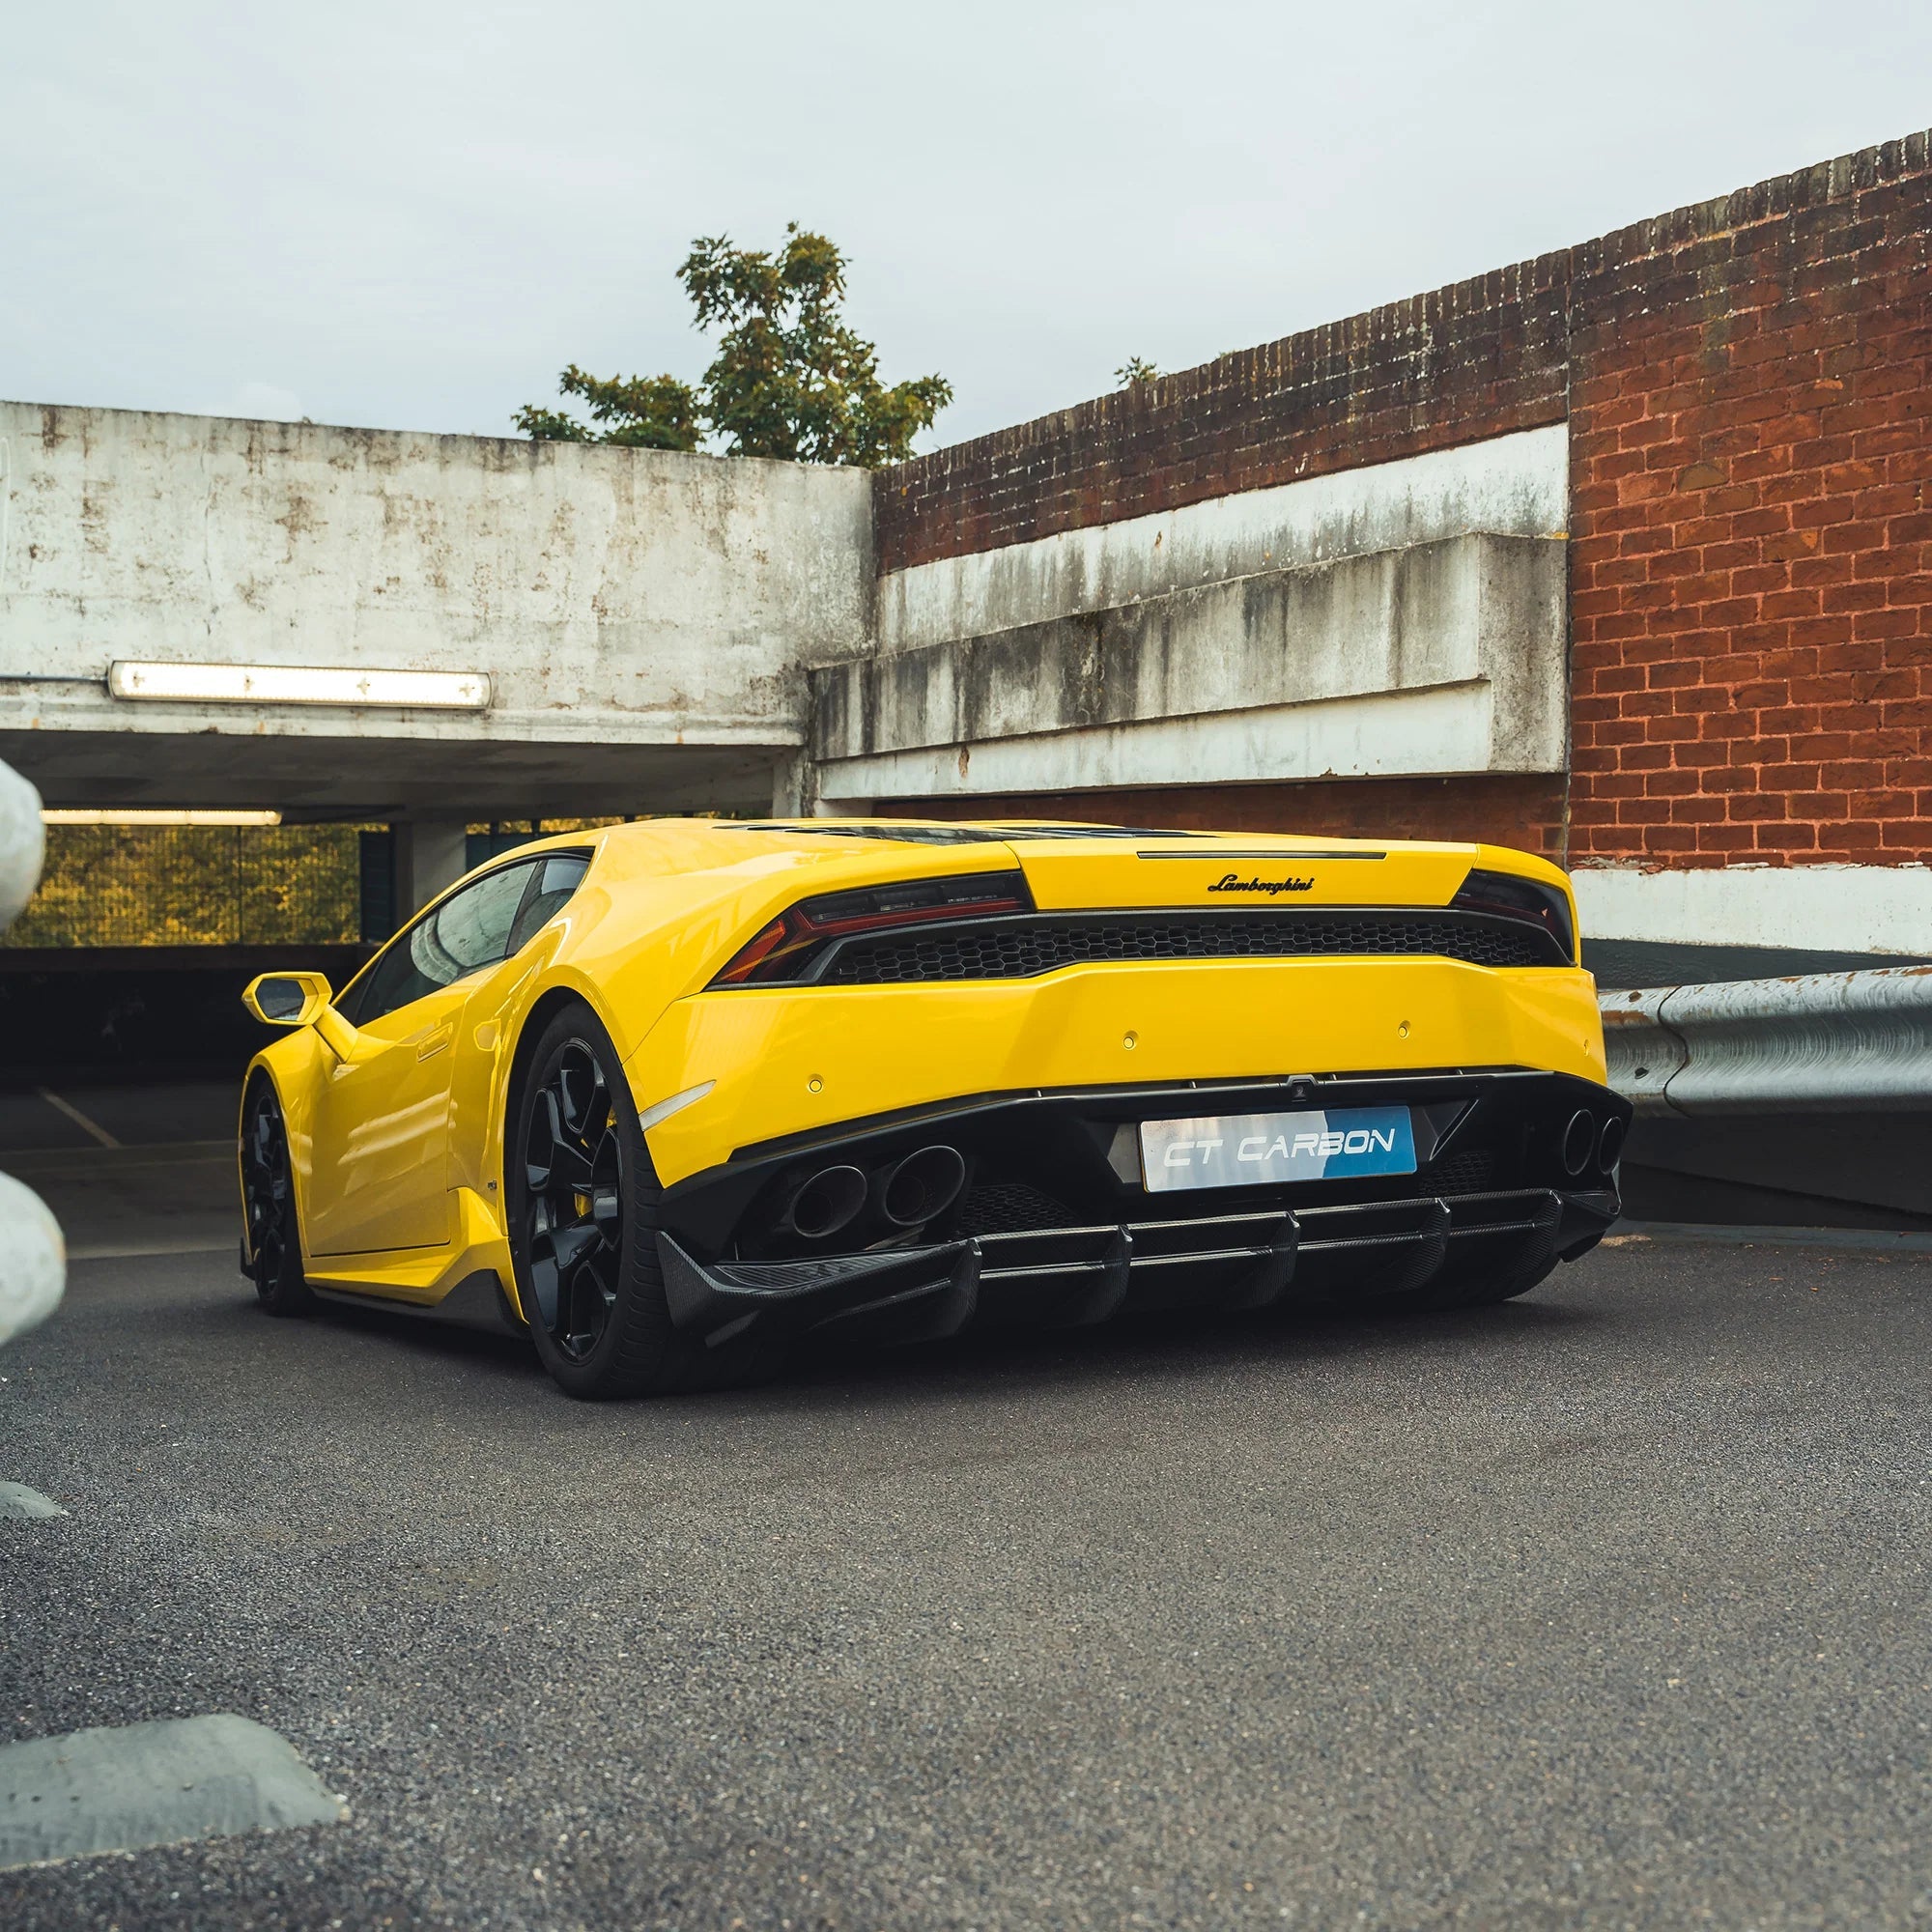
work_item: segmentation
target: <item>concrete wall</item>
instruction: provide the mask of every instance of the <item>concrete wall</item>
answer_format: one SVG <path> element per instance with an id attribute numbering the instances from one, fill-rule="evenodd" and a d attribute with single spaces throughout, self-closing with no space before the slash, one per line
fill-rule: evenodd
<path id="1" fill-rule="evenodd" d="M 252 788 L 269 805 L 376 809 L 501 771 L 526 811 L 543 807 L 644 810 L 726 775 L 740 801 L 770 807 L 773 764 L 803 737 L 804 665 L 862 648 L 871 602 L 869 477 L 851 470 L 605 447 L 0 404 L 0 747 L 54 803 L 234 803 Z M 482 716 L 303 707 L 178 706 L 113 701 L 100 682 L 112 658 L 489 671 L 496 695 Z M 181 737 L 209 730 L 234 740 L 217 760 Z"/>

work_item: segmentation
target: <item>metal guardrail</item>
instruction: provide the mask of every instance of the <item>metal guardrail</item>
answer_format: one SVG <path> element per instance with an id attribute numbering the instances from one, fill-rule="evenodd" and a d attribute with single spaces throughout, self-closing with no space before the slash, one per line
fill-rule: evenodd
<path id="1" fill-rule="evenodd" d="M 65 1288 L 65 1249 L 59 1227 L 45 1206 L 23 1184 L 0 1174 L 0 1343 L 44 1319 L 57 1304 Z M 5 764 L 0 764 L 0 931 L 12 922 L 35 888 L 44 853 L 40 795 Z"/>
<path id="2" fill-rule="evenodd" d="M 1913 967 L 1601 994 L 1610 1085 L 1643 1115 L 1690 1118 L 1792 1112 L 1932 1111 L 1932 967 Z"/>

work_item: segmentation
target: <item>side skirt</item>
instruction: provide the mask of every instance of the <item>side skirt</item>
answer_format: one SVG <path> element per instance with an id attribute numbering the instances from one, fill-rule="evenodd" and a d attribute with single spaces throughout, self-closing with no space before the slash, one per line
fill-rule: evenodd
<path id="1" fill-rule="evenodd" d="M 461 1279 L 440 1301 L 429 1305 L 370 1291 L 348 1291 L 310 1281 L 311 1292 L 322 1301 L 342 1307 L 376 1308 L 428 1321 L 499 1334 L 527 1335 L 527 1328 L 516 1318 L 498 1274 L 493 1269 L 477 1269 Z"/>

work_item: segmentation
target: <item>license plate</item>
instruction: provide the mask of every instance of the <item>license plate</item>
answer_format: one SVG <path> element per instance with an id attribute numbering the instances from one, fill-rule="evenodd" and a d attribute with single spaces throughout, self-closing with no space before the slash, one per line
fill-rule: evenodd
<path id="1" fill-rule="evenodd" d="M 1142 1170 L 1147 1189 L 1155 1191 L 1239 1186 L 1360 1176 L 1414 1173 L 1416 1166 L 1410 1113 L 1406 1107 L 1386 1107 L 1217 1117 L 1141 1122 Z"/>

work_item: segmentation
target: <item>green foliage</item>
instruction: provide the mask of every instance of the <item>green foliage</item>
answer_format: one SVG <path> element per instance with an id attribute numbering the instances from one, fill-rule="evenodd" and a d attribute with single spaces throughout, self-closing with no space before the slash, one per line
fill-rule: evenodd
<path id="1" fill-rule="evenodd" d="M 338 943 L 357 938 L 359 871 L 355 827 L 328 825 L 266 828 L 56 825 L 47 829 L 46 863 L 36 895 L 4 938 L 8 947 L 51 947 Z"/>
<path id="2" fill-rule="evenodd" d="M 791 225 L 776 253 L 735 248 L 726 237 L 698 238 L 678 272 L 700 328 L 720 330 L 713 359 L 697 389 L 673 377 L 597 380 L 572 364 L 560 378 L 561 392 L 584 400 L 596 430 L 557 411 L 531 404 L 517 412 L 516 426 L 533 438 L 692 450 L 706 432 L 722 440 L 726 454 L 872 467 L 910 456 L 912 441 L 952 398 L 952 386 L 936 374 L 887 386 L 878 378 L 876 347 L 856 334 L 843 318 L 847 260 L 828 238 Z"/>
<path id="3" fill-rule="evenodd" d="M 1150 384 L 1157 380 L 1161 373 L 1155 364 L 1138 356 L 1131 356 L 1114 373 L 1121 387 L 1127 388 Z"/>
<path id="4" fill-rule="evenodd" d="M 689 385 L 672 377 L 598 379 L 572 363 L 559 378 L 561 394 L 582 398 L 593 421 L 605 427 L 594 431 L 564 413 L 536 406 L 525 406 L 514 417 L 517 426 L 533 439 L 603 442 L 634 446 L 680 450 L 696 449 L 702 434 L 698 394 Z"/>

